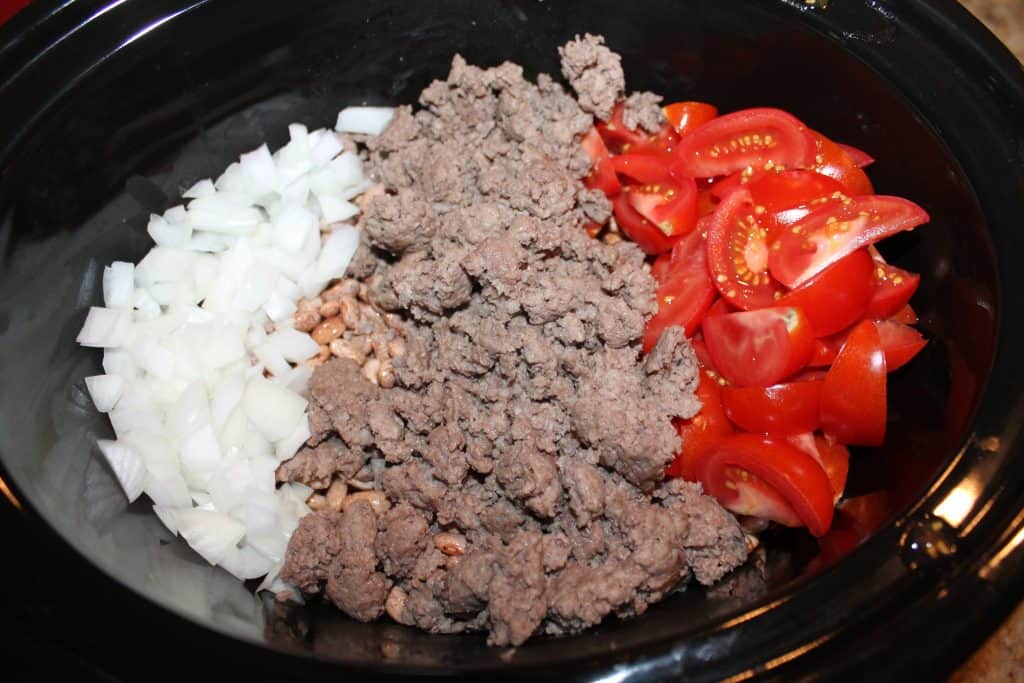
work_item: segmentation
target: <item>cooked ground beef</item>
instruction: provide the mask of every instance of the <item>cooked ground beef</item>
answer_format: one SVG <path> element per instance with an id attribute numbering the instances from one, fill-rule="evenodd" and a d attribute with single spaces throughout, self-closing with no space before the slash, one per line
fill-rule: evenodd
<path id="1" fill-rule="evenodd" d="M 367 247 L 358 260 L 375 306 L 404 318 L 405 353 L 394 360 L 396 387 L 383 390 L 369 381 L 351 359 L 333 359 L 317 369 L 311 382 L 311 445 L 279 470 L 278 477 L 323 488 L 332 477 L 351 477 L 368 462 L 384 461 L 378 484 L 393 506 L 380 513 L 365 502 L 306 516 L 292 538 L 282 576 L 308 593 L 321 591 L 351 617 L 370 621 L 386 611 L 394 620 L 440 634 L 486 629 L 493 645 L 518 645 L 536 633 L 562 634 L 585 629 L 609 615 L 638 615 L 690 577 L 709 585 L 746 560 L 746 537 L 735 519 L 693 484 L 663 480 L 663 471 L 681 445 L 671 421 L 698 412 L 696 359 L 680 328 L 671 328 L 645 358 L 638 348 L 643 326 L 655 310 L 653 281 L 641 251 L 629 242 L 611 245 L 589 238 L 582 227 L 587 218 L 608 215 L 607 200 L 581 188 L 589 163 L 579 137 L 622 96 L 624 81 L 618 59 L 594 36 L 584 36 L 563 47 L 563 72 L 577 90 L 578 101 L 545 74 L 533 84 L 511 63 L 480 70 L 456 55 L 447 81 L 435 81 L 421 95 L 422 110 L 401 107 L 386 131 L 367 140 L 369 167 L 386 191 L 370 199 L 359 221 Z M 642 127 L 656 126 L 657 99 L 642 95 L 629 98 L 629 117 Z"/>

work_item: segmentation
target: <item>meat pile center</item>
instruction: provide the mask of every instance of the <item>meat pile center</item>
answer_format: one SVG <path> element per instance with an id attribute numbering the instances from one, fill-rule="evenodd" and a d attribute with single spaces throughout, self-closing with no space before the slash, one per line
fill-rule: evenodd
<path id="1" fill-rule="evenodd" d="M 693 484 L 662 477 L 681 444 L 671 420 L 697 414 L 698 364 L 680 328 L 670 328 L 650 354 L 642 356 L 639 343 L 645 322 L 656 311 L 654 283 L 641 251 L 628 241 L 610 245 L 589 237 L 583 225 L 608 220 L 608 200 L 580 184 L 590 165 L 579 138 L 625 94 L 619 58 L 591 35 L 562 47 L 563 72 L 576 91 L 576 99 L 546 74 L 531 83 L 515 63 L 482 70 L 456 56 L 447 80 L 433 82 L 420 96 L 421 109 L 401 108 L 383 134 L 365 139 L 369 170 L 384 189 L 365 204 L 360 221 L 364 241 L 348 275 L 366 283 L 370 301 L 382 314 L 401 321 L 405 352 L 394 359 L 394 387 L 372 384 L 353 360 L 335 359 L 316 369 L 310 384 L 310 444 L 278 471 L 278 479 L 320 487 L 358 477 L 379 494 L 347 497 L 343 510 L 324 509 L 304 517 L 290 542 L 282 577 L 308 594 L 321 593 L 355 619 L 372 620 L 386 613 L 399 622 L 439 634 L 486 630 L 492 645 L 519 645 L 535 633 L 562 634 L 593 626 L 608 615 L 635 616 L 691 578 L 710 585 L 747 559 L 747 538 L 734 518 Z M 627 99 L 628 120 L 661 125 L 658 97 L 642 92 Z"/>

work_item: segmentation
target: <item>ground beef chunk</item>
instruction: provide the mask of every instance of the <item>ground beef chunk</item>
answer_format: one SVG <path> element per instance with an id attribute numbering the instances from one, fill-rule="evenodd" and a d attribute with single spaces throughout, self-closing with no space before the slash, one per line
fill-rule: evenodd
<path id="1" fill-rule="evenodd" d="M 562 60 L 562 73 L 571 84 L 577 95 L 581 108 L 603 120 L 609 119 L 615 104 L 621 97 L 625 89 L 625 80 L 620 57 L 605 46 L 603 37 L 586 34 L 582 38 L 578 36 L 558 50 Z"/>
<path id="2" fill-rule="evenodd" d="M 735 520 L 695 485 L 663 481 L 663 471 L 681 445 L 671 420 L 696 414 L 697 363 L 681 328 L 669 328 L 646 358 L 639 347 L 645 323 L 656 310 L 654 282 L 642 252 L 632 243 L 607 244 L 590 238 L 582 228 L 589 220 L 604 222 L 611 212 L 606 197 L 581 186 L 590 164 L 578 141 L 594 123 L 589 111 L 607 117 L 625 90 L 619 58 L 589 34 L 563 47 L 563 72 L 578 93 L 578 102 L 547 75 L 530 84 L 515 64 L 480 70 L 456 56 L 448 78 L 424 89 L 419 112 L 402 106 L 382 135 L 366 139 L 367 164 L 379 186 L 358 220 L 366 238 L 355 258 L 373 304 L 401 323 L 406 352 L 393 359 L 396 386 L 384 390 L 371 383 L 351 360 L 330 360 L 315 371 L 310 383 L 311 444 L 279 469 L 278 479 L 323 486 L 338 479 L 385 493 L 392 506 L 379 516 L 364 502 L 348 506 L 344 514 L 320 513 L 305 517 L 292 537 L 283 576 L 309 594 L 320 592 L 356 619 L 374 619 L 385 609 L 397 622 L 440 634 L 487 630 L 490 644 L 518 646 L 535 633 L 567 634 L 596 624 L 609 615 L 636 616 L 692 576 L 711 583 L 745 561 L 746 537 Z M 627 101 L 625 116 L 642 128 L 660 125 L 657 97 L 640 93 Z"/>
<path id="3" fill-rule="evenodd" d="M 652 134 L 658 133 L 666 121 L 661 105 L 662 97 L 650 92 L 637 92 L 630 95 L 626 100 L 623 112 L 623 122 L 626 127 L 634 130 L 641 129 Z"/>

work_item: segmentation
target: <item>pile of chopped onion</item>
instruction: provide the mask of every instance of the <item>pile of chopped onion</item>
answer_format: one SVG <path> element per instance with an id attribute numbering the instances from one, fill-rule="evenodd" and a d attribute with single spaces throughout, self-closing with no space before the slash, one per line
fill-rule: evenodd
<path id="1" fill-rule="evenodd" d="M 312 369 L 302 362 L 317 354 L 320 347 L 307 335 L 291 327 L 298 299 L 318 295 L 331 280 L 342 276 L 359 244 L 359 232 L 351 222 L 359 210 L 352 200 L 370 186 L 357 154 L 345 150 L 336 132 L 289 125 L 290 142 L 272 155 L 266 145 L 243 155 L 215 180 L 201 180 L 184 193 L 188 203 L 151 217 L 147 230 L 157 245 L 137 264 L 116 261 L 103 271 L 104 307 L 91 308 L 77 341 L 82 345 L 104 349 L 103 374 L 85 379 L 96 408 L 108 416 L 118 439 L 99 441 L 99 446 L 131 502 L 145 492 L 153 502 L 154 511 L 171 532 L 181 535 L 203 558 L 244 580 L 266 576 L 260 588 L 285 589 L 278 577 L 290 536 L 305 513 L 311 489 L 296 483 L 275 486 L 277 465 L 293 456 L 310 435 L 305 396 Z M 394 114 L 389 108 L 353 107 L 339 113 L 337 132 L 380 133 Z"/>

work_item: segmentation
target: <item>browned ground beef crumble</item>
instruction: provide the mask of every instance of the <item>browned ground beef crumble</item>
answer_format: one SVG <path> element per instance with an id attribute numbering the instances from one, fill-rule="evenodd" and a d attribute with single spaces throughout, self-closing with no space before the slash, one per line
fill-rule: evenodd
<path id="1" fill-rule="evenodd" d="M 482 70 L 455 56 L 448 79 L 432 83 L 421 95 L 419 112 L 402 106 L 385 132 L 365 140 L 371 174 L 387 190 L 367 202 L 360 220 L 364 243 L 348 274 L 366 281 L 373 305 L 403 317 L 406 352 L 394 360 L 396 386 L 385 390 L 368 381 L 354 361 L 336 358 L 317 369 L 310 384 L 311 443 L 278 471 L 278 479 L 322 487 L 370 468 L 391 506 L 381 513 L 365 501 L 305 516 L 291 540 L 282 577 L 309 594 L 320 592 L 356 620 L 390 617 L 437 634 L 487 630 L 491 645 L 519 645 L 535 633 L 560 634 L 586 629 L 608 615 L 637 615 L 691 577 L 710 585 L 746 560 L 746 536 L 734 518 L 692 484 L 662 477 L 681 443 L 670 420 L 698 412 L 696 359 L 680 328 L 669 329 L 649 356 L 640 355 L 639 341 L 645 321 L 655 312 L 654 283 L 641 251 L 630 242 L 611 245 L 589 238 L 581 225 L 609 218 L 608 199 L 580 185 L 590 165 L 578 139 L 625 94 L 620 60 L 597 37 L 584 36 L 562 47 L 563 73 L 577 92 L 576 100 L 547 74 L 530 83 L 515 63 Z M 656 95 L 629 95 L 626 120 L 650 131 L 662 124 Z"/>

